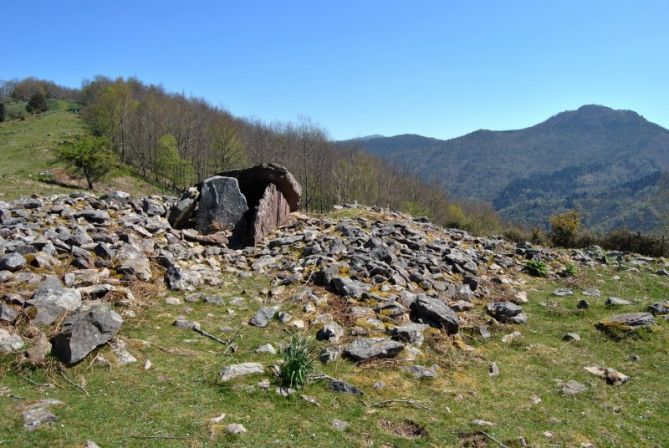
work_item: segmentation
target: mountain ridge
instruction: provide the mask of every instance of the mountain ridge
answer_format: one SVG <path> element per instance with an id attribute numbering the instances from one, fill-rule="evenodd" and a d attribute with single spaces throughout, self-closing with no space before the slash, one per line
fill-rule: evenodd
<path id="1" fill-rule="evenodd" d="M 663 173 L 669 171 L 669 130 L 649 121 L 635 111 L 614 109 L 599 105 L 584 105 L 577 109 L 558 113 L 535 125 L 522 129 L 499 131 L 481 129 L 453 139 L 444 140 L 409 134 L 353 142 L 362 149 L 404 166 L 430 180 L 437 180 L 455 197 L 492 203 L 503 217 L 522 224 L 546 227 L 548 216 L 571 207 L 582 209 L 587 225 L 604 231 L 616 227 L 628 227 L 640 230 L 651 230 L 661 225 L 663 210 L 651 201 L 658 194 Z M 633 185 L 638 183 L 638 189 L 627 188 L 623 196 L 602 198 L 602 192 L 617 190 L 622 184 Z M 564 184 L 557 189 L 547 182 L 542 182 L 536 177 L 551 176 Z M 655 179 L 651 186 L 640 179 Z M 566 199 L 573 193 L 577 193 L 577 198 Z"/>

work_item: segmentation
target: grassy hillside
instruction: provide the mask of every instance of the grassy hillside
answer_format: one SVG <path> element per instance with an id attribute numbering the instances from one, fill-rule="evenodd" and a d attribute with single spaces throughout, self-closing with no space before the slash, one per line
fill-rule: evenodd
<path id="1" fill-rule="evenodd" d="M 161 282 L 132 286 L 139 301 L 131 307 L 136 316 L 124 324 L 123 337 L 139 362 L 124 366 L 88 360 L 60 374 L 56 368 L 35 371 L 4 365 L 0 383 L 0 444 L 19 447 L 81 446 L 89 439 L 102 446 L 155 447 L 274 446 L 299 447 L 398 447 L 473 446 L 477 447 L 518 446 L 520 436 L 532 447 L 663 447 L 669 445 L 669 378 L 666 374 L 669 356 L 669 327 L 664 321 L 634 337 L 614 341 L 595 329 L 594 323 L 619 311 L 604 306 L 606 296 L 626 297 L 635 302 L 623 311 L 641 311 L 666 297 L 669 281 L 652 273 L 660 264 L 659 260 L 637 270 L 632 264 L 587 270 L 568 280 L 540 279 L 522 275 L 516 279 L 528 293 L 529 303 L 523 306 L 529 317 L 527 326 L 497 325 L 488 341 L 472 330 L 448 340 L 428 336 L 416 363 L 437 368 L 437 378 L 417 380 L 403 370 L 401 360 L 383 360 L 357 364 L 342 360 L 316 367 L 328 375 L 350 382 L 365 392 L 362 397 L 332 392 L 325 383 L 316 382 L 286 399 L 277 394 L 274 380 L 266 391 L 257 384 L 263 376 L 251 376 L 223 384 L 217 381 L 219 370 L 227 365 L 251 361 L 271 365 L 281 356 L 255 352 L 260 345 L 270 342 L 276 347 L 289 341 L 290 331 L 276 320 L 266 328 L 249 327 L 246 322 L 267 299 L 270 279 L 257 275 L 245 278 L 227 274 L 221 286 L 200 291 L 222 297 L 227 304 L 233 297 L 244 297 L 244 304 L 222 306 L 209 303 L 165 304 L 165 297 L 184 298 L 187 294 L 166 292 Z M 65 403 L 53 409 L 60 421 L 30 433 L 21 428 L 17 399 L 55 398 Z M 613 386 L 585 371 L 583 367 L 594 365 L 615 368 L 632 377 L 628 384 Z M 177 316 L 184 314 L 225 341 L 225 346 L 172 324 Z M 302 305 L 290 299 L 300 285 L 282 291 L 282 310 L 296 317 L 302 313 Z M 559 392 L 559 382 L 574 380 L 586 385 L 586 391 L 573 397 Z M 249 431 L 241 436 L 225 434 L 223 427 L 231 423 L 242 423 Z M 574 289 L 574 297 L 556 297 L 551 293 L 560 286 Z M 585 297 L 582 292 L 591 286 L 600 289 L 602 298 Z M 580 333 L 581 341 L 566 342 L 561 339 L 568 332 Z M 517 329 L 523 335 L 508 344 L 501 339 Z M 343 432 L 332 428 L 334 418 L 350 424 Z M 103 347 L 98 354 L 109 361 L 115 358 L 109 347 Z M 577 310 L 576 302 L 588 298 L 590 310 Z M 488 375 L 492 361 L 501 369 L 498 376 Z M 335 308 L 338 300 L 330 294 L 319 290 Z M 472 424 L 475 419 L 487 421 L 490 425 Z M 317 404 L 305 401 L 300 395 L 311 397 Z M 218 424 L 210 419 L 226 414 Z M 238 344 L 237 350 L 228 350 L 231 342 Z M 374 387 L 380 380 L 385 387 Z"/>
<path id="2" fill-rule="evenodd" d="M 77 104 L 61 100 L 49 100 L 49 111 L 35 116 L 27 115 L 24 120 L 15 119 L 0 124 L 0 200 L 9 200 L 33 194 L 60 194 L 84 189 L 84 182 L 70 178 L 61 167 L 52 164 L 54 150 L 59 143 L 86 132 L 85 126 L 78 114 L 72 111 Z M 99 185 L 98 190 L 120 189 L 135 194 L 160 192 L 157 188 L 141 180 L 126 174 L 120 175 L 116 174 Z M 40 182 L 40 173 L 51 172 L 62 185 Z M 25 103 L 11 103 L 8 108 L 10 114 L 25 108 Z"/>

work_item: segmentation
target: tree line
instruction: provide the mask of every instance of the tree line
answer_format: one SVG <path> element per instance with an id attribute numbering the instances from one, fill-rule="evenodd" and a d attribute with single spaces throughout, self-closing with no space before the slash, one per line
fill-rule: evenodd
<path id="1" fill-rule="evenodd" d="M 306 211 L 326 211 L 336 203 L 357 203 L 375 205 L 427 216 L 434 222 L 477 232 L 491 232 L 500 230 L 503 224 L 491 207 L 483 204 L 452 201 L 438 181 L 426 182 L 402 167 L 368 154 L 353 146 L 340 146 L 330 139 L 326 130 L 307 119 L 284 123 L 267 123 L 260 120 L 240 118 L 199 98 L 166 91 L 162 86 L 144 83 L 134 78 L 111 78 L 99 76 L 83 82 L 80 90 L 60 87 L 51 82 L 29 78 L 25 80 L 0 83 L 0 91 L 10 98 L 26 101 L 39 89 L 49 98 L 71 99 L 81 103 L 81 114 L 95 138 L 72 144 L 61 152 L 72 159 L 75 153 L 88 145 L 87 156 L 98 147 L 107 165 L 110 151 L 122 163 L 131 166 L 143 177 L 176 191 L 182 190 L 216 173 L 266 162 L 276 163 L 287 167 L 303 186 L 302 209 Z"/>

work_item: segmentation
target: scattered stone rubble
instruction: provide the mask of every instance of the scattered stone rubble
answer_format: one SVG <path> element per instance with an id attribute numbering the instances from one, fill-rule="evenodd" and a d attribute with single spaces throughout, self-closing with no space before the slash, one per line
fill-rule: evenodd
<path id="1" fill-rule="evenodd" d="M 380 209 L 360 209 L 358 217 L 341 219 L 294 214 L 289 224 L 290 211 L 297 209 L 301 189 L 287 170 L 273 164 L 213 176 L 178 199 L 156 196 L 135 199 L 120 191 L 97 197 L 82 193 L 0 203 L 0 281 L 9 293 L 0 302 L 0 318 L 4 323 L 0 337 L 2 352 L 20 351 L 27 345 L 12 324 L 22 315 L 44 330 L 55 325 L 57 329 L 43 346 L 67 365 L 80 361 L 97 347 L 113 339 L 120 330 L 126 308 L 136 300 L 128 286 L 135 282 L 155 282 L 163 278 L 166 288 L 179 292 L 220 286 L 223 272 L 264 274 L 274 278 L 273 301 L 248 318 L 251 325 L 266 327 L 277 317 L 299 329 L 306 329 L 334 348 L 322 356 L 325 360 L 341 355 L 355 361 L 398 356 L 409 346 L 419 349 L 430 327 L 446 336 L 456 334 L 464 327 L 482 330 L 492 324 L 523 325 L 529 318 L 519 304 L 529 300 L 522 288 L 522 276 L 517 276 L 527 259 L 571 261 L 589 265 L 606 259 L 600 248 L 573 251 L 570 256 L 526 243 L 516 244 L 501 239 L 474 237 L 461 230 L 445 229 L 423 220 Z M 635 328 L 653 324 L 653 315 L 667 314 L 667 303 L 658 303 L 647 313 L 627 313 L 599 323 L 600 328 L 611 325 Z M 280 311 L 285 287 L 297 292 L 292 299 L 304 304 L 305 317 L 298 319 Z M 240 224 L 252 244 L 242 249 L 226 246 Z M 339 313 L 319 312 L 328 301 L 335 300 Z M 215 230 L 222 238 L 206 239 L 222 219 L 225 225 Z M 202 300 L 221 304 L 223 299 L 209 295 Z M 413 348 L 405 356 L 415 356 Z"/>

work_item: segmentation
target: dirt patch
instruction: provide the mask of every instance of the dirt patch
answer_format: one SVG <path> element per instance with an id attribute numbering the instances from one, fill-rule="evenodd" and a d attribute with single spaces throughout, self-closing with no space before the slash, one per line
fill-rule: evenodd
<path id="1" fill-rule="evenodd" d="M 379 426 L 385 431 L 397 436 L 409 439 L 423 438 L 427 437 L 428 433 L 424 427 L 417 423 L 411 420 L 406 420 L 399 422 L 392 422 L 392 421 L 383 419 L 379 421 Z"/>

